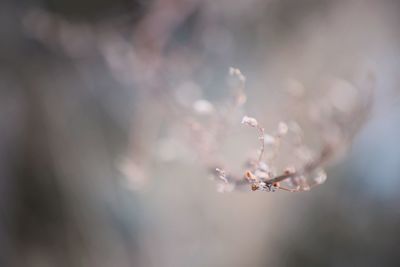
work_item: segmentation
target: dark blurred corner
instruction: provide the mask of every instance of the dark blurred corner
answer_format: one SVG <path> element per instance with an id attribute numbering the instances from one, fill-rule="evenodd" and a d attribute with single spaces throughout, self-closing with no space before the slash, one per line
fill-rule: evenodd
<path id="1" fill-rule="evenodd" d="M 105 69 L 104 64 L 95 57 L 88 59 L 80 64 L 93 67 L 86 77 L 79 71 L 79 64 L 26 35 L 22 26 L 22 18 L 30 8 L 38 8 L 51 11 L 73 22 L 97 22 L 115 16 L 131 13 L 130 19 L 140 16 L 146 5 L 138 1 L 6 1 L 0 1 L 0 207 L 0 266 L 135 266 L 139 265 L 136 225 L 140 224 L 140 220 L 130 214 L 139 206 L 133 194 L 127 194 L 118 183 L 113 156 L 121 152 L 127 142 L 126 115 L 112 109 L 114 103 L 118 105 L 128 105 L 133 93 L 127 90 L 112 95 L 109 89 L 118 86 Z M 129 209 L 124 211 L 127 204 Z"/>
<path id="2" fill-rule="evenodd" d="M 278 266 L 387 266 L 400 266 L 400 257 L 398 253 L 400 247 L 400 225 L 399 194 L 388 196 L 377 195 L 376 191 L 385 190 L 378 184 L 373 189 L 365 187 L 365 177 L 358 174 L 352 170 L 352 165 L 344 164 L 343 168 L 336 170 L 334 177 L 349 181 L 333 181 L 328 188 L 324 188 L 309 200 L 310 202 L 295 225 L 288 230 L 280 240 L 275 244 L 278 252 Z M 271 263 L 270 259 L 266 259 L 267 263 Z"/>

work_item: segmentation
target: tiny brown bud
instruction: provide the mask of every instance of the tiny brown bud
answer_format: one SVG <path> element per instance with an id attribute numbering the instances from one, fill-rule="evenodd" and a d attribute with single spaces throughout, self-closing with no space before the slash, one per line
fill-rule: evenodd
<path id="1" fill-rule="evenodd" d="M 249 181 L 254 181 L 256 180 L 256 176 L 253 175 L 250 171 L 246 171 L 245 174 L 246 179 Z"/>

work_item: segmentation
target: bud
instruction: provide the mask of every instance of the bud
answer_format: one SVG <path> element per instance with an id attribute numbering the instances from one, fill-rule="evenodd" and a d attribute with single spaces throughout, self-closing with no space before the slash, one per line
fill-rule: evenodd
<path id="1" fill-rule="evenodd" d="M 246 116 L 245 115 L 242 119 L 241 123 L 244 124 L 245 124 L 251 127 L 257 127 L 258 125 L 258 123 L 256 119 L 251 117 Z"/>
<path id="2" fill-rule="evenodd" d="M 253 175 L 250 171 L 246 171 L 245 176 L 245 178 L 249 181 L 256 181 L 257 179 L 257 177 Z"/>
<path id="3" fill-rule="evenodd" d="M 324 170 L 320 169 L 316 172 L 316 176 L 313 178 L 314 180 L 317 184 L 321 184 L 325 182 L 327 178 L 326 172 Z"/>
<path id="4" fill-rule="evenodd" d="M 238 80 L 243 83 L 246 81 L 246 77 L 242 74 L 240 70 L 236 68 L 230 67 L 229 72 L 230 75 L 236 77 L 237 77 Z"/>
<path id="5" fill-rule="evenodd" d="M 228 180 L 227 179 L 225 170 L 218 168 L 214 169 L 216 170 L 218 177 L 219 178 L 225 183 L 228 183 Z"/>

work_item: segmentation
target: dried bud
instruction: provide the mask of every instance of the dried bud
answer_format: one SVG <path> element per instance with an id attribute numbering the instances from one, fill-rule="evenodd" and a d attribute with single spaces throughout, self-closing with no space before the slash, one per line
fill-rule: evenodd
<path id="1" fill-rule="evenodd" d="M 230 75 L 233 76 L 234 76 L 238 78 L 240 82 L 244 83 L 246 79 L 246 77 L 242 74 L 240 70 L 236 68 L 230 67 L 229 72 Z"/>
<path id="2" fill-rule="evenodd" d="M 278 133 L 281 137 L 282 136 L 287 134 L 289 129 L 288 128 L 287 124 L 283 122 L 280 122 L 278 125 Z"/>
<path id="3" fill-rule="evenodd" d="M 327 176 L 324 170 L 320 169 L 316 172 L 316 176 L 312 178 L 314 179 L 314 180 L 317 184 L 321 184 L 325 182 L 327 178 Z"/>
<path id="4" fill-rule="evenodd" d="M 251 117 L 246 116 L 245 115 L 242 119 L 241 123 L 244 124 L 245 124 L 251 127 L 257 127 L 258 125 L 258 123 L 256 119 Z"/>
<path id="5" fill-rule="evenodd" d="M 259 188 L 258 184 L 255 183 L 251 185 L 252 192 L 253 191 L 255 191 L 259 189 Z"/>
<path id="6" fill-rule="evenodd" d="M 256 181 L 257 179 L 257 177 L 253 175 L 250 171 L 246 171 L 245 176 L 245 178 L 249 181 Z"/>
<path id="7" fill-rule="evenodd" d="M 227 176 L 226 178 L 226 173 L 223 169 L 217 168 L 215 169 L 216 171 L 219 179 L 220 178 L 223 182 L 228 183 Z"/>
<path id="8" fill-rule="evenodd" d="M 232 77 L 233 76 L 236 74 L 237 69 L 232 67 L 230 67 L 229 69 L 229 73 Z"/>

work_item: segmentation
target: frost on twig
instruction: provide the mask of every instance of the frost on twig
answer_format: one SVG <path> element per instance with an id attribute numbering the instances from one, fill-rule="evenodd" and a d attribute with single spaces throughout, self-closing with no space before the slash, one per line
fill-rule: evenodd
<path id="1" fill-rule="evenodd" d="M 217 104 L 213 110 L 217 115 L 215 120 L 217 127 L 213 128 L 214 133 L 210 134 L 210 127 L 202 127 L 196 124 L 197 144 L 205 163 L 214 167 L 210 168 L 214 174 L 217 181 L 219 192 L 228 192 L 245 188 L 257 191 L 273 192 L 280 190 L 291 192 L 298 192 L 307 191 L 325 182 L 327 177 L 324 167 L 342 148 L 347 146 L 366 118 L 371 105 L 372 94 L 371 89 L 368 93 L 358 91 L 358 100 L 348 101 L 342 105 L 337 92 L 330 92 L 326 98 L 316 100 L 311 98 L 309 102 L 305 101 L 305 105 L 312 106 L 313 114 L 308 125 L 312 125 L 315 129 L 314 135 L 318 136 L 322 143 L 319 150 L 312 149 L 305 143 L 304 132 L 299 123 L 293 120 L 286 122 L 282 121 L 277 124 L 276 129 L 266 133 L 265 129 L 256 118 L 246 115 L 242 117 L 241 124 L 255 129 L 260 144 L 256 156 L 247 160 L 242 174 L 228 174 L 227 169 L 216 163 L 222 159 L 212 161 L 223 139 L 217 139 L 227 133 L 230 126 L 230 116 L 233 109 L 244 111 L 243 106 L 246 96 L 244 92 L 246 79 L 239 69 L 230 68 L 229 73 L 237 82 L 233 92 L 234 97 L 227 112 L 218 111 Z M 290 94 L 297 99 L 304 96 L 305 90 L 301 83 L 292 81 Z M 283 145 L 289 146 L 291 157 L 287 157 L 286 168 L 281 168 L 276 162 L 277 157 L 282 157 Z M 205 144 L 198 141 L 206 139 L 213 139 L 212 153 L 207 153 L 204 149 Z M 208 109 L 208 105 L 199 101 L 197 105 L 199 110 Z M 335 95 L 334 100 L 330 99 L 331 95 Z M 267 149 L 269 155 L 264 155 Z M 350 87 L 347 83 L 340 83 Z M 351 91 L 353 99 L 355 93 Z M 314 102 L 319 104 L 313 106 Z"/>

